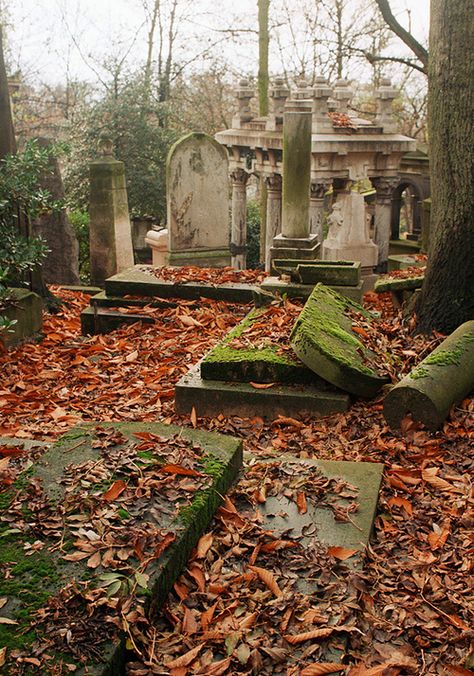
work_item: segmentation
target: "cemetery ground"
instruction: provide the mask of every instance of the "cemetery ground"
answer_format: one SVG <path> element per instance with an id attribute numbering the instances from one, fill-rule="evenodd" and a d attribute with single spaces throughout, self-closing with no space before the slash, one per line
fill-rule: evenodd
<path id="1" fill-rule="evenodd" d="M 244 443 L 244 470 L 194 550 L 182 576 L 176 582 L 162 610 L 150 623 L 145 617 L 147 570 L 127 589 L 112 567 L 95 589 L 87 581 L 65 584 L 49 599 L 42 597 L 41 574 L 27 593 L 37 597 L 37 611 L 22 634 L 32 630 L 41 633 L 41 642 L 10 644 L 0 641 L 0 668 L 12 674 L 74 673 L 106 636 L 120 628 L 125 634 L 130 655 L 127 674 L 284 674 L 291 676 L 344 673 L 352 676 L 414 674 L 469 674 L 474 667 L 473 519 L 473 477 L 474 397 L 457 404 L 440 432 L 429 433 L 407 420 L 401 433 L 390 432 L 382 415 L 382 397 L 355 401 L 349 410 L 319 419 L 284 417 L 265 422 L 256 412 L 253 418 L 177 416 L 174 410 L 174 384 L 247 313 L 250 307 L 206 299 L 181 301 L 166 308 L 147 308 L 156 323 L 127 325 L 106 335 L 80 336 L 80 315 L 90 298 L 79 292 L 54 289 L 65 302 L 58 314 L 45 316 L 42 342 L 29 342 L 0 355 L 0 497 L 15 484 L 20 498 L 29 495 L 29 503 L 10 506 L 10 528 L 21 527 L 30 534 L 23 542 L 25 570 L 29 555 L 45 548 L 45 533 L 59 530 L 35 499 L 35 486 L 30 486 L 28 470 L 53 441 L 81 423 L 100 422 L 96 443 L 106 450 L 117 442 L 106 423 L 168 423 L 240 437 Z M 313 499 L 321 500 L 336 513 L 335 497 L 343 492 L 352 507 L 335 516 L 353 523 L 359 507 L 357 490 L 338 478 L 329 480 L 313 467 L 298 482 L 277 463 L 280 458 L 384 463 L 384 471 L 371 543 L 360 553 L 356 547 L 304 547 L 291 530 L 277 535 L 268 529 L 262 515 L 268 499 L 282 494 L 293 499 L 302 516 Z M 366 294 L 366 305 L 383 313 L 378 332 L 366 338 L 391 355 L 391 375 L 404 376 L 440 342 L 442 336 L 413 337 L 387 294 Z M 57 540 L 60 555 L 83 561 L 92 575 L 99 564 L 107 570 L 108 548 L 94 549 L 85 529 L 82 545 Z M 69 490 L 81 506 L 102 477 L 69 476 Z M 108 483 L 102 495 L 106 506 L 119 499 L 124 487 L 119 479 Z M 54 665 L 50 656 L 66 644 L 73 659 Z M 40 444 L 20 452 L 12 446 L 14 440 L 34 439 Z M 0 555 L 5 590 L 15 574 Z M 176 454 L 188 452 L 179 436 L 173 441 Z M 0 617 L 3 639 L 11 628 L 8 618 Z M 125 561 L 129 554 L 125 542 L 118 550 Z M 179 476 L 181 490 L 187 490 L 187 476 Z M 7 604 L 7 595 L 0 592 L 0 608 Z M 105 509 L 103 528 L 109 528 Z"/>

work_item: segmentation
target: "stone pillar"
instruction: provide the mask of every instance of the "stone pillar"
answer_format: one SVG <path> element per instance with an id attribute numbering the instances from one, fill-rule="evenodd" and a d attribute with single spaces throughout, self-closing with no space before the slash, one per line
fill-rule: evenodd
<path id="1" fill-rule="evenodd" d="M 393 101 L 399 94 L 399 90 L 392 87 L 391 80 L 387 78 L 383 78 L 381 84 L 376 93 L 377 99 L 377 111 L 375 121 L 376 126 L 382 127 L 384 133 L 396 133 L 397 129 L 396 120 L 394 119 L 392 107 Z"/>
<path id="2" fill-rule="evenodd" d="M 90 164 L 90 254 L 91 284 L 96 285 L 102 285 L 105 279 L 112 275 L 133 265 L 134 261 L 125 177 L 124 164 L 113 157 L 111 141 L 104 140 L 101 147 L 102 157 Z"/>
<path id="3" fill-rule="evenodd" d="M 265 254 L 265 270 L 269 272 L 271 265 L 271 259 L 270 252 L 273 240 L 281 231 L 281 216 L 282 194 L 282 177 L 278 174 L 274 174 L 266 178 L 267 191 L 266 220 L 267 224 Z"/>
<path id="4" fill-rule="evenodd" d="M 338 112 L 344 115 L 348 115 L 348 111 L 349 103 L 353 97 L 353 92 L 351 89 L 349 80 L 341 79 L 336 81 L 335 85 L 334 94 L 334 98 L 338 103 Z"/>
<path id="5" fill-rule="evenodd" d="M 265 130 L 274 131 L 283 123 L 283 119 L 285 102 L 290 95 L 290 91 L 286 85 L 284 78 L 275 78 L 272 87 L 270 88 L 269 95 L 271 104 L 270 113 L 268 116 Z"/>
<path id="6" fill-rule="evenodd" d="M 331 185 L 331 179 L 321 180 L 311 183 L 310 192 L 310 205 L 309 209 L 310 221 L 310 233 L 318 235 L 318 241 L 322 243 L 323 237 L 324 202 L 325 195 Z"/>
<path id="7" fill-rule="evenodd" d="M 313 89 L 313 114 L 312 119 L 313 133 L 317 134 L 333 132 L 333 126 L 332 121 L 328 114 L 329 112 L 328 101 L 332 94 L 332 90 L 324 77 L 317 77 L 315 81 L 315 85 Z"/>
<path id="8" fill-rule="evenodd" d="M 232 267 L 238 270 L 242 270 L 246 268 L 247 221 L 246 204 L 246 186 L 249 176 L 243 169 L 238 168 L 231 173 L 232 187 L 232 222 L 231 243 Z"/>
<path id="9" fill-rule="evenodd" d="M 387 270 L 389 249 L 389 244 L 391 228 L 392 195 L 400 180 L 396 177 L 379 177 L 370 179 L 376 191 L 375 216 L 375 242 L 378 247 L 378 259 L 377 272 L 384 272 Z"/>
<path id="10" fill-rule="evenodd" d="M 311 160 L 311 142 L 312 120 L 311 103 L 305 99 L 294 99 L 286 102 L 284 117 L 283 140 L 283 185 L 282 208 L 282 236 L 289 238 L 297 238 L 301 239 L 309 237 L 309 203 Z"/>
<path id="11" fill-rule="evenodd" d="M 252 118 L 250 107 L 250 102 L 255 94 L 254 90 L 247 79 L 241 79 L 238 88 L 236 91 L 236 95 L 238 106 L 238 113 L 233 117 L 232 124 L 232 128 L 241 128 L 245 122 L 249 122 Z"/>

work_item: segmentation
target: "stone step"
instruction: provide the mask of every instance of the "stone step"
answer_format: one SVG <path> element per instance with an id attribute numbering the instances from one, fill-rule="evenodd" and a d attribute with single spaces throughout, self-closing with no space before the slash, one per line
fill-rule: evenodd
<path id="1" fill-rule="evenodd" d="M 200 376 L 200 364 L 198 364 L 177 382 L 175 389 L 175 407 L 177 412 L 183 414 L 191 413 L 194 408 L 198 416 L 234 415 L 244 417 L 252 417 L 256 415 L 266 419 L 275 419 L 278 415 L 289 416 L 310 415 L 316 419 L 333 413 L 347 411 L 350 404 L 349 396 L 343 392 L 319 388 L 313 385 L 290 385 L 279 384 L 254 386 L 248 383 L 205 380 Z"/>
<path id="2" fill-rule="evenodd" d="M 161 280 L 144 270 L 153 266 L 138 265 L 110 277 L 105 282 L 105 291 L 108 296 L 123 296 L 128 295 L 167 298 L 179 298 L 189 300 L 197 300 L 201 297 L 237 303 L 252 303 L 259 292 L 259 287 L 251 284 L 239 283 L 234 283 L 215 285 L 208 283 L 189 282 L 180 284 L 171 281 Z"/>
<path id="3" fill-rule="evenodd" d="M 380 358 L 364 346 L 352 329 L 351 319 L 345 314 L 345 310 L 352 309 L 369 319 L 371 315 L 362 307 L 352 302 L 319 283 L 314 289 L 295 324 L 290 339 L 291 346 L 301 361 L 318 375 L 342 390 L 358 396 L 371 397 L 378 393 L 382 387 L 389 379 L 378 374 L 376 368 Z"/>
<path id="4" fill-rule="evenodd" d="M 61 438 L 7 490 L 1 493 L 0 520 L 0 561 L 10 575 L 0 580 L 0 597 L 8 600 L 1 608 L 0 645 L 7 648 L 6 664 L 1 673 L 10 673 L 12 650 L 28 651 L 33 642 L 47 645 L 48 660 L 42 662 L 41 673 L 52 673 L 59 662 L 77 666 L 74 674 L 100 676 L 124 673 L 125 644 L 115 625 L 105 621 L 99 603 L 86 604 L 85 592 L 96 599 L 141 597 L 150 619 L 156 616 L 200 536 L 207 528 L 214 513 L 242 465 L 242 442 L 229 436 L 154 423 L 104 423 L 81 425 Z M 49 600 L 54 603 L 47 623 L 38 622 L 38 610 L 47 608 Z M 119 622 L 120 605 L 107 611 Z M 70 634 L 62 636 L 58 630 L 68 627 Z"/>
<path id="5" fill-rule="evenodd" d="M 139 322 L 151 324 L 156 321 L 147 314 L 123 313 L 103 307 L 98 308 L 88 307 L 81 312 L 81 333 L 84 335 L 89 335 L 106 334 L 116 329 L 125 324 L 133 324 Z"/>
<path id="6" fill-rule="evenodd" d="M 91 297 L 90 304 L 92 306 L 112 308 L 129 307 L 134 307 L 141 308 L 147 306 L 161 308 L 175 308 L 180 304 L 176 301 L 161 299 L 156 299 L 149 297 L 137 297 L 129 298 L 125 296 L 108 296 L 103 290 L 101 292 Z"/>

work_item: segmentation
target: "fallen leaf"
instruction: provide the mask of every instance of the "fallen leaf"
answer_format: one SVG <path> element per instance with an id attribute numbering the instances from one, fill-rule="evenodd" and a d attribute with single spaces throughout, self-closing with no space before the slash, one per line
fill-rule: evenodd
<path id="1" fill-rule="evenodd" d="M 18 622 L 7 617 L 0 617 L 0 624 L 14 625 L 18 625 Z"/>
<path id="2" fill-rule="evenodd" d="M 274 595 L 278 597 L 282 596 L 282 592 L 279 587 L 272 573 L 265 569 L 255 566 L 249 566 L 249 569 L 256 574 L 263 583 L 272 591 Z"/>
<path id="3" fill-rule="evenodd" d="M 100 565 L 101 561 L 101 555 L 100 551 L 97 551 L 88 559 L 87 564 L 88 567 L 94 569 L 98 567 Z"/>
<path id="4" fill-rule="evenodd" d="M 304 492 L 298 492 L 297 494 L 296 503 L 300 514 L 304 514 L 307 513 L 307 503 L 306 496 Z"/>
<path id="5" fill-rule="evenodd" d="M 127 487 L 127 484 L 122 480 L 116 480 L 103 495 L 104 500 L 108 502 L 112 502 L 118 497 L 122 494 Z"/>
<path id="6" fill-rule="evenodd" d="M 299 672 L 299 676 L 322 676 L 326 674 L 330 674 L 337 673 L 346 669 L 346 665 L 338 663 L 329 663 L 315 663 L 304 668 Z"/>
<path id="7" fill-rule="evenodd" d="M 212 546 L 213 540 L 213 533 L 208 533 L 200 537 L 197 546 L 196 558 L 204 558 Z"/>
<path id="8" fill-rule="evenodd" d="M 204 646 L 204 642 L 200 644 L 187 652 L 183 655 L 169 662 L 165 665 L 167 669 L 174 669 L 189 666 L 197 657 Z"/>
<path id="9" fill-rule="evenodd" d="M 258 389 L 267 389 L 271 388 L 276 384 L 274 383 L 263 383 L 249 382 L 249 383 L 253 388 Z"/>
<path id="10" fill-rule="evenodd" d="M 203 474 L 195 470 L 186 468 L 180 465 L 170 464 L 166 464 L 160 467 L 159 466 L 159 471 L 164 473 L 185 476 L 203 476 Z"/>
<path id="11" fill-rule="evenodd" d="M 293 635 L 289 635 L 285 634 L 283 637 L 286 641 L 292 645 L 296 645 L 305 641 L 328 637 L 336 630 L 332 627 L 327 627 L 325 628 L 317 629 L 302 633 Z"/>
<path id="12" fill-rule="evenodd" d="M 328 548 L 328 554 L 339 560 L 343 561 L 354 556 L 354 554 L 358 553 L 359 549 L 351 549 L 337 546 L 333 546 Z"/>

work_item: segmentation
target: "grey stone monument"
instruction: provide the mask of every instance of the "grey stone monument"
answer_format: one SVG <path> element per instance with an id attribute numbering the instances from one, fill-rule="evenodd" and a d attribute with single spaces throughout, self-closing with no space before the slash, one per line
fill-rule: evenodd
<path id="1" fill-rule="evenodd" d="M 219 267 L 230 264 L 230 225 L 229 202 L 228 156 L 226 149 L 211 137 L 203 133 L 194 132 L 178 140 L 170 150 L 167 160 L 167 225 L 169 236 L 167 263 L 171 265 L 193 265 Z"/>

